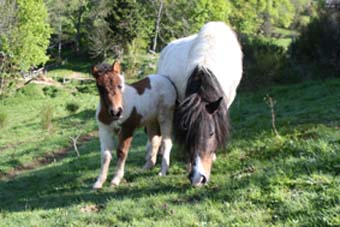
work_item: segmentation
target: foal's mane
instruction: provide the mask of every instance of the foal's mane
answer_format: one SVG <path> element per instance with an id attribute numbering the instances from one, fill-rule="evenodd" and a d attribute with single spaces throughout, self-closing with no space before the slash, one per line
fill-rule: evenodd
<path id="1" fill-rule="evenodd" d="M 177 140 L 193 153 L 196 149 L 201 150 L 205 147 L 206 140 L 210 137 L 210 131 L 214 126 L 215 130 L 215 134 L 217 142 L 216 147 L 210 151 L 215 151 L 215 149 L 224 147 L 229 135 L 229 126 L 227 106 L 224 93 L 219 83 L 213 73 L 208 69 L 202 66 L 196 66 L 188 80 L 186 91 L 185 98 L 177 107 L 175 111 L 174 126 Z M 222 96 L 223 98 L 217 110 L 213 113 L 209 113 L 206 108 L 208 104 L 219 99 Z"/>

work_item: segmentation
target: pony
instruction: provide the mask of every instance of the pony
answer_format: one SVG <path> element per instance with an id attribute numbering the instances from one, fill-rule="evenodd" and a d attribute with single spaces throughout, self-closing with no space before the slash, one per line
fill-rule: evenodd
<path id="1" fill-rule="evenodd" d="M 243 55 L 236 34 L 224 22 L 209 22 L 203 26 L 197 34 L 187 37 L 178 39 L 168 44 L 161 52 L 157 68 L 157 74 L 166 75 L 173 81 L 178 91 L 178 96 L 179 104 L 174 113 L 174 130 L 176 135 L 176 139 L 182 144 L 189 155 L 189 178 L 193 186 L 201 186 L 205 184 L 209 181 L 213 161 L 216 157 L 215 152 L 219 149 L 225 147 L 229 134 L 228 110 L 234 99 L 236 94 L 236 90 L 240 82 L 242 75 L 242 61 Z"/>
<path id="2" fill-rule="evenodd" d="M 124 169 L 126 160 L 133 136 L 134 131 L 140 127 L 146 127 L 149 143 L 148 148 L 147 161 L 144 167 L 147 169 L 152 168 L 155 164 L 159 147 L 162 146 L 163 150 L 163 156 L 160 175 L 166 175 L 169 165 L 170 152 L 172 147 L 172 141 L 171 137 L 172 131 L 173 115 L 177 96 L 177 92 L 173 84 L 167 77 L 158 75 L 151 75 L 130 85 L 124 84 L 124 78 L 121 73 L 121 68 L 119 62 L 115 61 L 112 66 L 107 64 L 97 65 L 92 67 L 92 73 L 96 81 L 96 85 L 99 92 L 100 100 L 96 112 L 96 117 L 99 130 L 99 135 L 101 151 L 101 167 L 99 176 L 93 186 L 94 190 L 101 188 L 107 177 L 107 174 L 112 156 L 112 151 L 114 146 L 113 135 L 118 134 L 117 158 L 117 169 L 110 185 L 119 185 L 120 182 L 124 175 Z"/>

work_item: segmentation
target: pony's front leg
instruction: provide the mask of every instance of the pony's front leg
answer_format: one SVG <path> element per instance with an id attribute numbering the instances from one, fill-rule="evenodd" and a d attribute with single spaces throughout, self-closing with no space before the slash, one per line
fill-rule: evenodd
<path id="1" fill-rule="evenodd" d="M 171 111 L 170 111 L 165 114 L 164 112 L 160 117 L 159 120 L 162 138 L 162 147 L 164 148 L 163 155 L 161 170 L 162 171 L 158 174 L 161 176 L 165 176 L 166 175 L 169 168 L 170 162 L 170 153 L 173 145 L 171 137 L 172 131 L 172 123 L 173 115 Z"/>
<path id="2" fill-rule="evenodd" d="M 107 174 L 112 156 L 111 152 L 112 152 L 114 146 L 113 135 L 113 130 L 109 127 L 105 125 L 99 125 L 99 135 L 101 150 L 101 168 L 100 173 L 94 185 L 93 186 L 94 189 L 98 189 L 102 188 L 103 183 L 105 182 L 107 178 Z"/>
<path id="3" fill-rule="evenodd" d="M 119 136 L 119 141 L 117 149 L 117 155 L 118 159 L 117 163 L 117 167 L 115 175 L 111 182 L 111 185 L 119 185 L 121 181 L 121 180 L 124 176 L 124 173 L 125 163 L 128 153 L 132 140 L 133 130 L 127 130 L 123 128 L 120 133 Z"/>

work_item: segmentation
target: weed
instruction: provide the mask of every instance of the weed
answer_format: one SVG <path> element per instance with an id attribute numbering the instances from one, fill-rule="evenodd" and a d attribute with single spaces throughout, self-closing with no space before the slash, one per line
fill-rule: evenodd
<path id="1" fill-rule="evenodd" d="M 7 113 L 3 112 L 0 112 L 0 129 L 5 127 L 7 123 L 8 119 L 8 117 Z"/>
<path id="2" fill-rule="evenodd" d="M 53 111 L 53 106 L 50 104 L 45 104 L 42 109 L 40 114 L 41 116 L 41 125 L 42 129 L 46 130 L 50 133 L 52 130 L 53 125 L 52 123 L 53 115 L 54 109 Z"/>

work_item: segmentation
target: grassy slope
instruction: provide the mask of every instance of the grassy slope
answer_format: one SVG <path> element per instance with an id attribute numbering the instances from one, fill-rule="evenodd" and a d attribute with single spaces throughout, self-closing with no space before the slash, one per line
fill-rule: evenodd
<path id="1" fill-rule="evenodd" d="M 190 187 L 183 163 L 173 159 L 169 175 L 162 178 L 157 176 L 159 167 L 149 172 L 143 172 L 145 136 L 141 129 L 136 135 L 127 162 L 125 180 L 120 187 L 110 188 L 107 183 L 101 191 L 92 191 L 91 187 L 99 170 L 99 143 L 97 138 L 83 143 L 79 148 L 81 155 L 78 159 L 72 151 L 63 159 L 20 174 L 14 178 L 2 178 L 0 182 L 0 226 L 152 226 L 234 226 L 340 226 L 340 114 L 340 80 L 330 80 L 305 83 L 288 87 L 277 87 L 252 93 L 240 93 L 231 110 L 231 120 L 233 127 L 233 135 L 227 150 L 220 152 L 214 166 L 211 181 L 207 187 L 198 189 Z M 18 98 L 1 101 L 11 119 L 5 129 L 0 129 L 0 170 L 6 172 L 15 167 L 61 147 L 69 146 L 68 136 L 77 134 L 80 127 L 85 134 L 95 128 L 93 116 L 96 98 L 89 94 L 78 94 L 74 96 L 66 96 L 33 100 Z M 39 112 L 45 102 L 51 102 L 55 104 L 54 132 L 49 134 L 39 129 Z M 277 127 L 281 137 L 275 137 L 271 130 L 270 110 L 262 98 L 268 93 L 276 100 Z M 64 102 L 76 99 L 81 103 L 81 109 L 75 114 L 69 114 L 65 111 Z"/>

